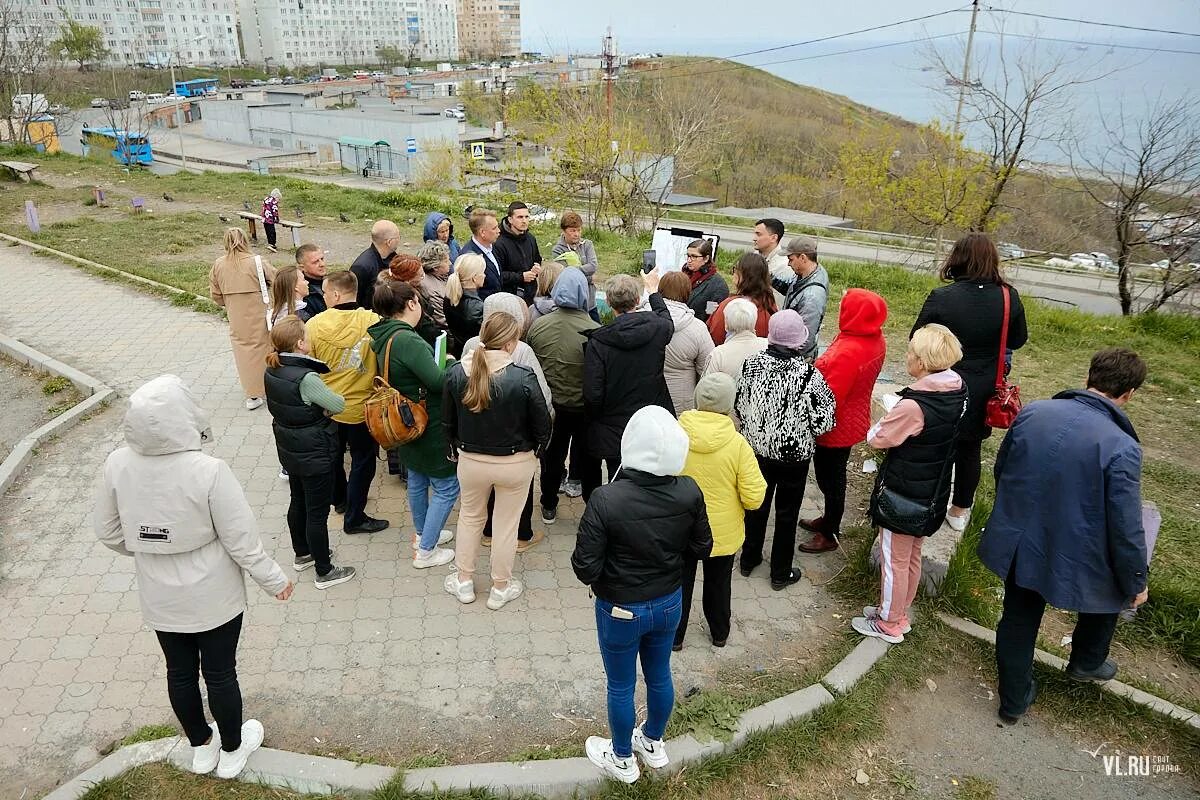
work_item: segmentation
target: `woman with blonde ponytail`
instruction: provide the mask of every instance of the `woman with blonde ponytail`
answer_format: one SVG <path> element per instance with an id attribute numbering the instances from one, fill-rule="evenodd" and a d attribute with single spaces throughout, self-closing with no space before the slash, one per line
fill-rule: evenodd
<path id="1" fill-rule="evenodd" d="M 550 414 L 537 377 L 531 369 L 513 363 L 512 354 L 518 344 L 522 326 L 511 314 L 499 312 L 489 316 L 480 332 L 481 343 L 447 373 L 443 403 L 443 424 L 453 457 L 457 460 L 457 473 L 461 491 L 455 555 L 456 573 L 446 577 L 445 589 L 465 604 L 475 601 L 474 576 L 483 529 L 488 517 L 488 498 L 495 491 L 495 501 L 492 522 L 491 571 L 493 585 L 486 605 L 496 611 L 523 592 L 523 583 L 511 577 L 516 551 L 519 520 L 538 464 L 538 456 L 550 439 Z M 465 255 L 456 266 L 456 278 Z"/>
<path id="2" fill-rule="evenodd" d="M 478 293 L 485 281 L 485 263 L 483 257 L 477 254 L 469 253 L 460 256 L 455 263 L 453 272 L 447 280 L 443 309 L 451 337 L 449 350 L 456 357 L 460 355 L 464 344 L 473 337 L 479 335 L 483 319 L 483 302 Z"/>

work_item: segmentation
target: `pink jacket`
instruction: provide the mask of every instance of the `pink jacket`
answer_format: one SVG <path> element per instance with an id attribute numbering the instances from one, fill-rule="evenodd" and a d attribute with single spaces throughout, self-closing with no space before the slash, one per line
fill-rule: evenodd
<path id="1" fill-rule="evenodd" d="M 918 403 L 910 399 L 902 399 L 867 432 L 867 443 L 872 447 L 878 449 L 888 449 L 898 446 L 908 439 L 922 432 L 924 425 L 924 415 Z M 961 377 L 952 370 L 948 369 L 937 373 L 930 374 L 916 381 L 910 388 L 920 391 L 937 392 L 950 392 L 959 390 L 963 386 Z"/>

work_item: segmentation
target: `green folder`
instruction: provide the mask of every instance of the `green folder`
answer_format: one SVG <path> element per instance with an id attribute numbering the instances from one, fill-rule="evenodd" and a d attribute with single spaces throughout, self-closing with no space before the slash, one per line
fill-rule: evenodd
<path id="1" fill-rule="evenodd" d="M 435 341 L 434 348 L 434 358 L 440 369 L 445 370 L 447 362 L 447 332 L 443 331 L 439 335 Z"/>

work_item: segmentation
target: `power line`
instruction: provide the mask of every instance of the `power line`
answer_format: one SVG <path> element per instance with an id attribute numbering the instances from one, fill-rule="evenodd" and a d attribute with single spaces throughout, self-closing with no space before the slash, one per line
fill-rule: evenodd
<path id="1" fill-rule="evenodd" d="M 971 7 L 968 5 L 930 14 L 869 27 L 792 43 L 718 57 L 711 57 L 669 69 L 689 68 L 707 63 L 730 61 L 734 59 L 834 40 L 864 33 L 872 32 L 961 12 Z M 786 63 L 784 62 L 767 62 L 771 63 Z"/>
<path id="2" fill-rule="evenodd" d="M 1200 55 L 1200 51 L 1185 50 L 1102 42 L 1041 36 L 1037 34 L 1024 34 L 1005 31 L 997 31 L 985 30 L 981 32 L 1002 37 L 1008 36 L 1043 41 L 1109 48 L 1137 50 L 1158 53 Z"/>
<path id="3" fill-rule="evenodd" d="M 1200 33 L 1181 31 L 1177 31 L 1090 20 L 1019 11 L 988 6 L 988 10 L 993 12 L 1051 20 L 1069 22 L 1143 32 L 1157 33 L 1200 38 Z"/>

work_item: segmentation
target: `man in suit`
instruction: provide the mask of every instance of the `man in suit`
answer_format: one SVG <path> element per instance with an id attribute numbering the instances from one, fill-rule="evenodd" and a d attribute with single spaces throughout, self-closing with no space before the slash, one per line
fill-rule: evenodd
<path id="1" fill-rule="evenodd" d="M 502 290 L 501 268 L 492 247 L 500 236 L 500 229 L 495 212 L 479 207 L 471 211 L 468 223 L 472 238 L 462 247 L 462 253 L 473 253 L 483 256 L 485 264 L 485 282 L 478 292 L 481 299 Z"/>

